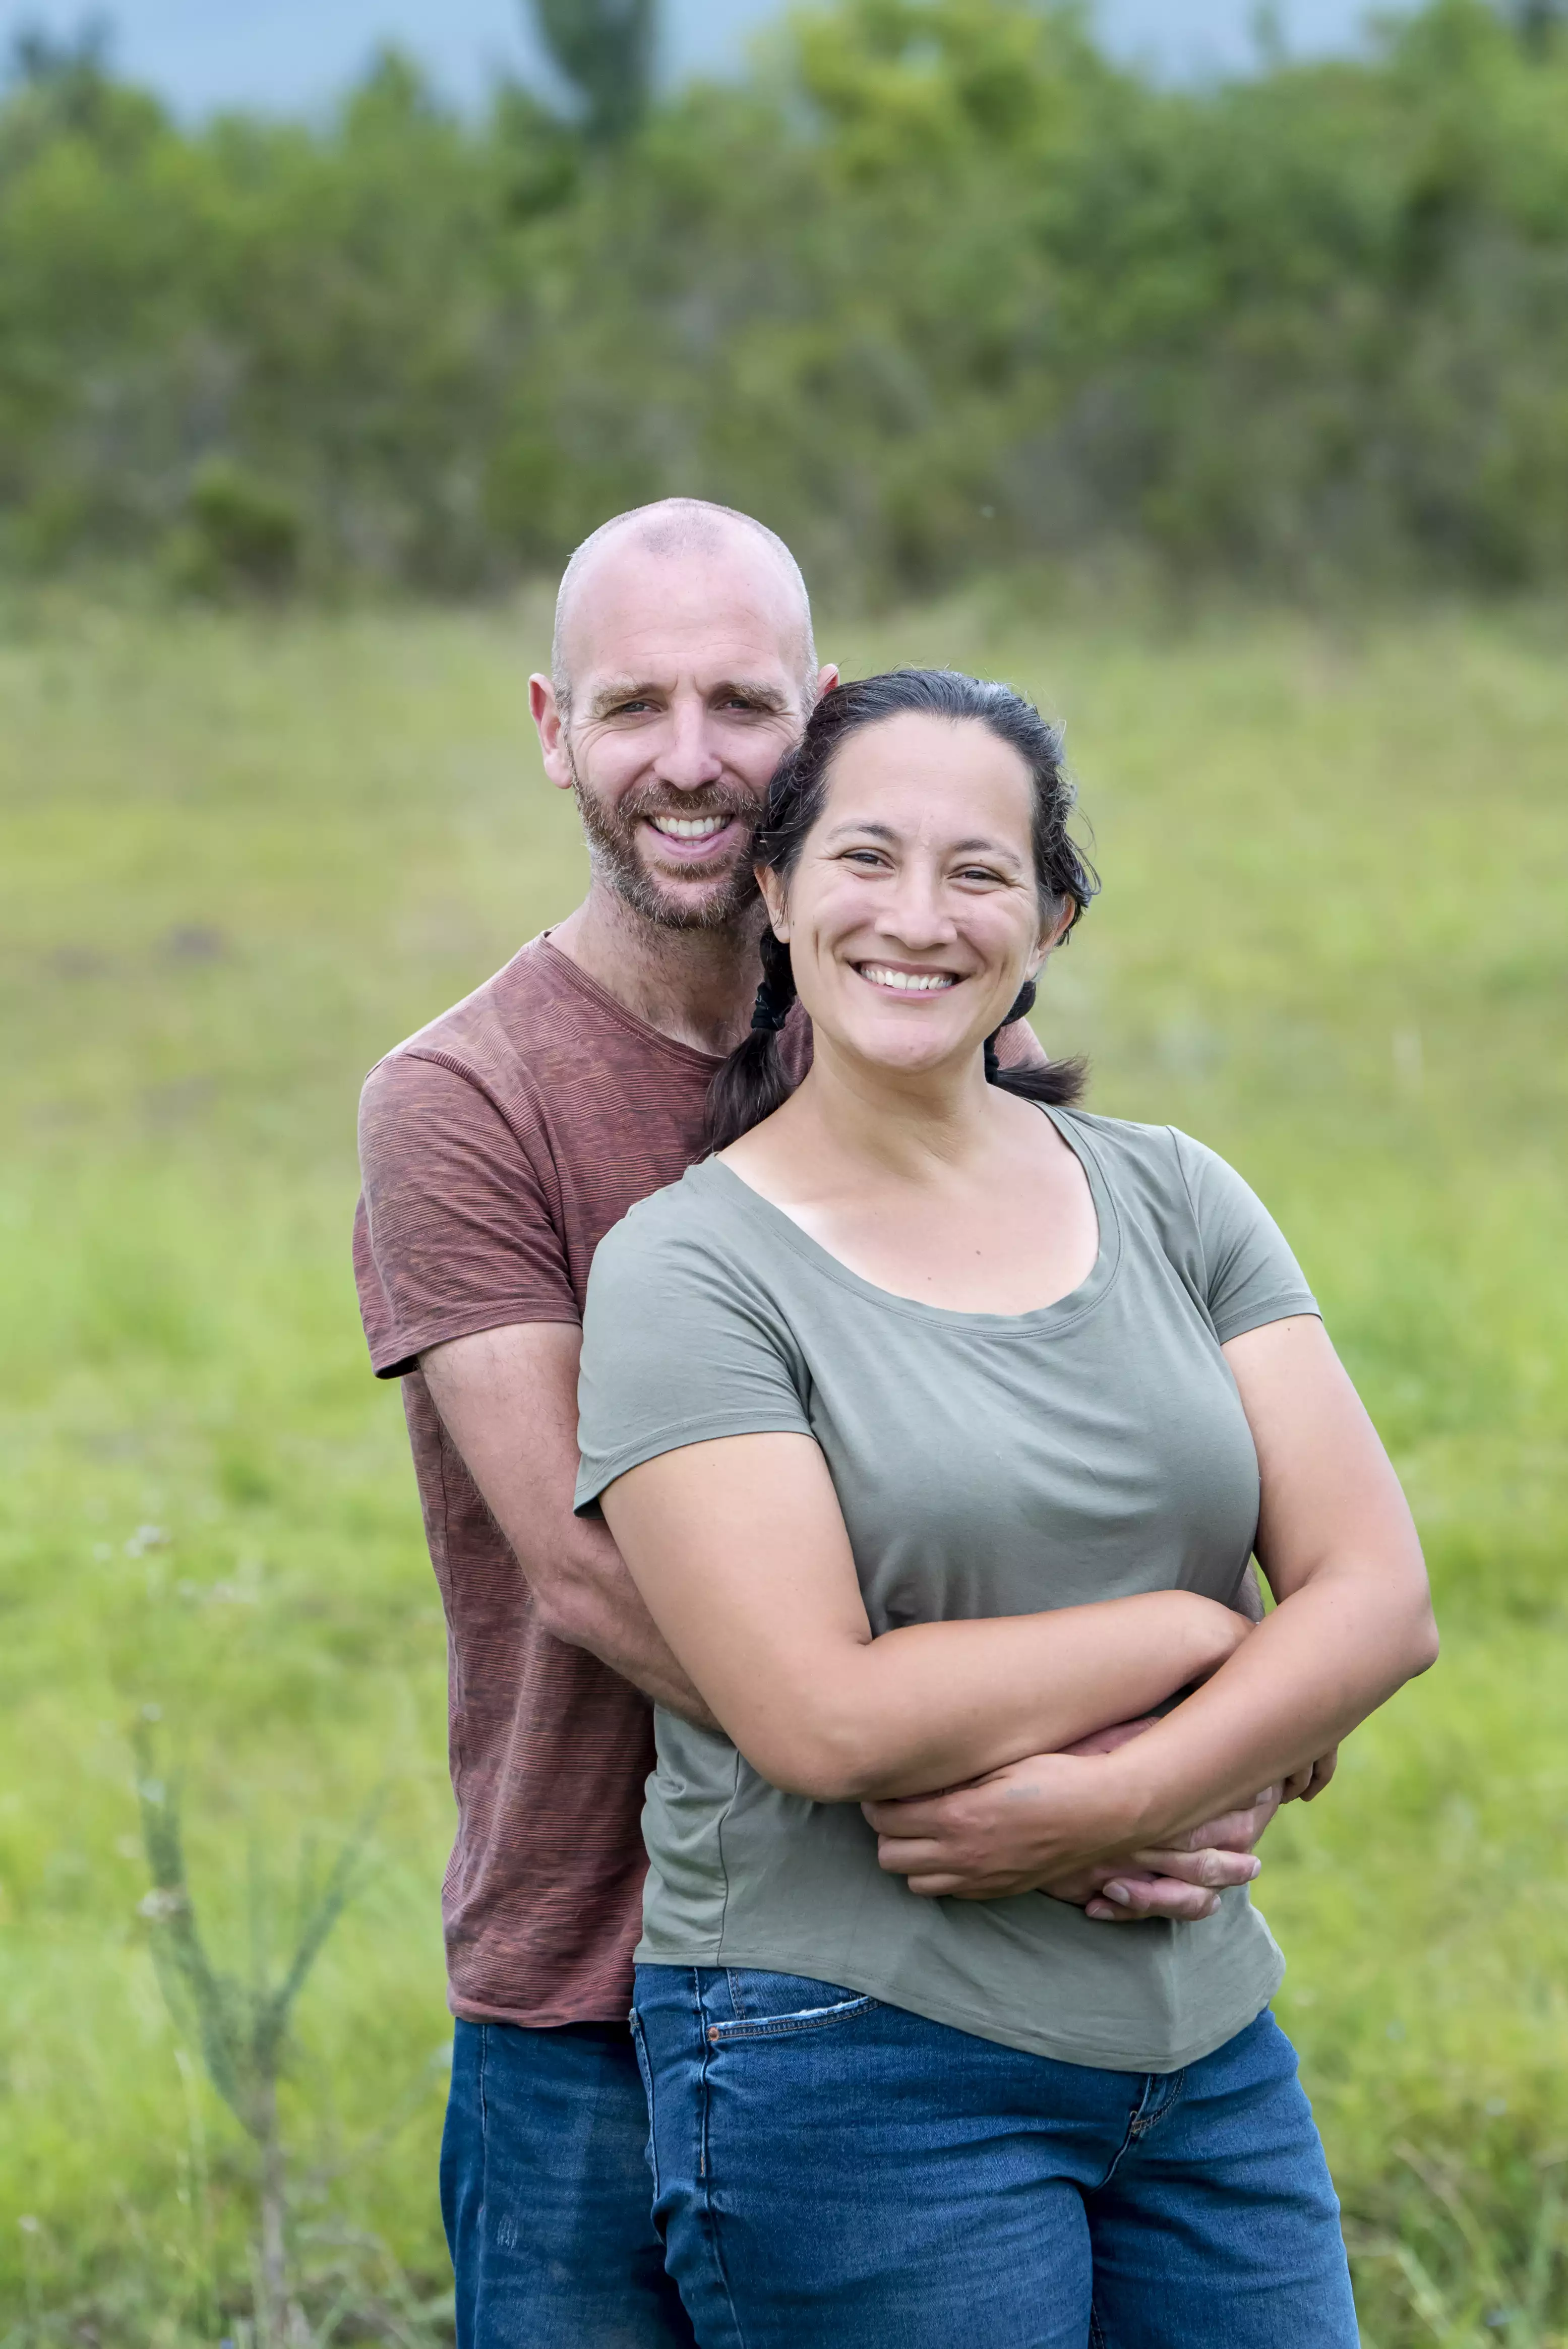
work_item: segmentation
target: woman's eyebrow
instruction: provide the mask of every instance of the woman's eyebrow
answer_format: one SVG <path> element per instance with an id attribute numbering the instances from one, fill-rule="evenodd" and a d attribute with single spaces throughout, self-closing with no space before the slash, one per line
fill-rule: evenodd
<path id="1" fill-rule="evenodd" d="M 830 842 L 852 834 L 894 843 L 901 836 L 892 826 L 871 820 L 848 819 L 834 826 L 827 836 Z"/>
<path id="2" fill-rule="evenodd" d="M 854 835 L 896 844 L 902 835 L 892 827 L 872 820 L 847 819 L 832 828 L 826 837 L 829 843 Z M 1021 870 L 1024 862 L 1016 850 L 1006 843 L 985 836 L 974 836 L 949 844 L 947 853 L 955 855 L 983 854 L 1006 862 Z"/>
<path id="3" fill-rule="evenodd" d="M 953 843 L 951 853 L 957 854 L 984 854 L 1020 866 L 1023 861 L 1016 851 L 1006 843 L 983 836 L 976 836 Z"/>

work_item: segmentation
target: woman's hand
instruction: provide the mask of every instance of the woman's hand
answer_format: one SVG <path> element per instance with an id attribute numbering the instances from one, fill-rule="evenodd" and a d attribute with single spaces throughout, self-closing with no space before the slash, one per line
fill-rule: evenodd
<path id="1" fill-rule="evenodd" d="M 1221 1889 L 1253 1880 L 1261 1868 L 1252 1853 L 1282 1799 L 1278 1785 L 1263 1790 L 1254 1805 L 1197 1826 L 1171 1849 L 1140 1849 L 1045 1878 L 1035 1872 L 1028 1763 L 994 1773 L 976 1785 L 923 1798 L 863 1806 L 879 1837 L 879 1860 L 883 1868 L 909 1876 L 911 1889 L 929 1897 L 994 1899 L 1037 1890 L 1085 1909 L 1096 1921 L 1200 1920 L 1214 1912 Z M 1148 1716 L 1098 1731 L 1067 1751 L 1076 1758 L 1113 1753 L 1154 1725 Z"/>

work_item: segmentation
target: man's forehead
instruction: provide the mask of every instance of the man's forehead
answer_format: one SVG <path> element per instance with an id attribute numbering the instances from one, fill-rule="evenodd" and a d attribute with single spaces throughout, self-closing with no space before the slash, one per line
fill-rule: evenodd
<path id="1" fill-rule="evenodd" d="M 632 541 L 614 540 L 595 555 L 573 586 L 562 626 L 578 694 L 598 688 L 601 679 L 614 675 L 646 682 L 706 672 L 708 685 L 724 681 L 718 672 L 729 669 L 756 676 L 775 671 L 795 678 L 810 623 L 799 589 L 765 545 L 731 540 L 702 550 L 664 554 Z"/>

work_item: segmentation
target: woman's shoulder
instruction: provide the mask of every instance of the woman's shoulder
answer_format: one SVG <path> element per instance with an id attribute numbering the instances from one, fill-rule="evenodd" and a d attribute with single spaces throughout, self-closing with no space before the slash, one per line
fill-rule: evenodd
<path id="1" fill-rule="evenodd" d="M 1184 1187 L 1183 1154 L 1202 1148 L 1171 1125 L 1140 1123 L 1071 1107 L 1053 1110 L 1053 1117 L 1098 1160 L 1108 1179 L 1133 1174 L 1178 1195 Z"/>
<path id="2" fill-rule="evenodd" d="M 1227 1220 L 1247 1203 L 1258 1204 L 1243 1176 L 1215 1150 L 1178 1127 L 1115 1118 L 1074 1108 L 1053 1112 L 1097 1160 L 1112 1195 L 1140 1200 L 1167 1223 L 1171 1217 L 1202 1231 L 1217 1218 Z"/>
<path id="3" fill-rule="evenodd" d="M 714 1159 L 697 1162 L 678 1180 L 636 1202 L 598 1243 L 590 1282 L 602 1292 L 610 1285 L 668 1284 L 672 1279 L 699 1280 L 713 1274 L 732 1284 L 756 1251 L 748 1246 L 743 1187 Z"/>

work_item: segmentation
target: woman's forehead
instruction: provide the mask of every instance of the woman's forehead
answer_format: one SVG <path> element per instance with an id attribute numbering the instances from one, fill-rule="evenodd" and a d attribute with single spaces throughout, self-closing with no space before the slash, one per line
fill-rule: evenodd
<path id="1" fill-rule="evenodd" d="M 819 824 L 836 832 L 847 824 L 877 825 L 900 837 L 936 829 L 950 836 L 951 845 L 1027 834 L 1032 817 L 1033 777 L 1020 751 L 975 719 L 952 719 L 921 713 L 903 713 L 857 730 L 841 746 L 829 769 Z"/>

